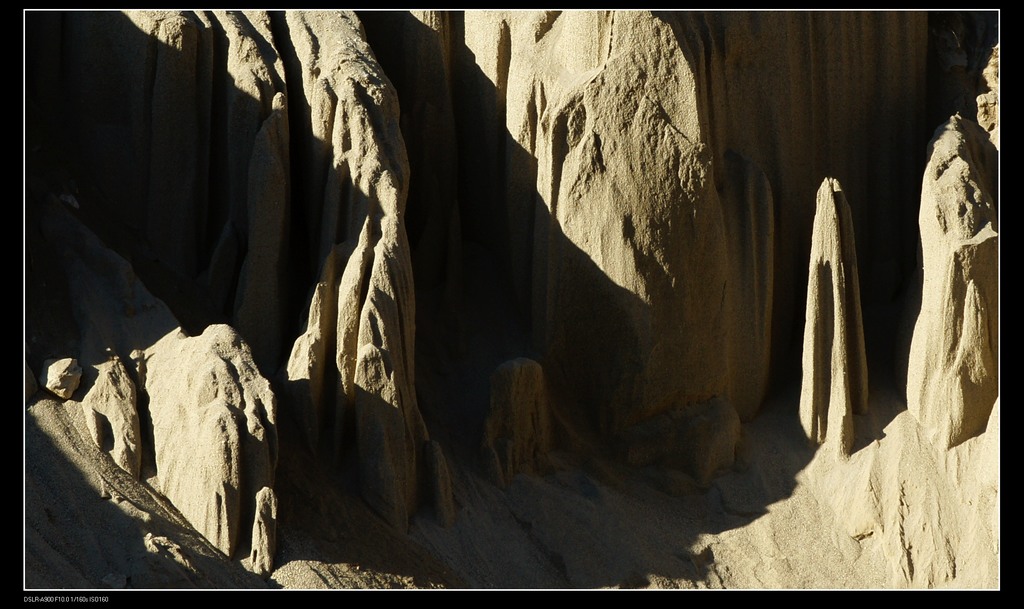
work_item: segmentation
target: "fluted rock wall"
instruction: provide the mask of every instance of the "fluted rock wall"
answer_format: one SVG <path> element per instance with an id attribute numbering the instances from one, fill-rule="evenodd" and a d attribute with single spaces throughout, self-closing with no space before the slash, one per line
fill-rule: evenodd
<path id="1" fill-rule="evenodd" d="M 970 519 L 959 507 L 922 508 L 975 471 L 985 479 L 973 488 L 991 505 L 992 428 L 998 427 L 998 48 L 987 54 L 985 15 L 974 15 L 946 34 L 943 20 L 920 13 L 667 13 L 640 11 L 368 12 L 154 11 L 39 13 L 26 18 L 27 254 L 26 400 L 41 400 L 31 382 L 49 359 L 80 363 L 82 389 L 65 388 L 78 430 L 127 473 L 154 486 L 216 547 L 264 578 L 273 575 L 279 498 L 275 482 L 279 417 L 298 431 L 290 448 L 325 460 L 399 536 L 426 501 L 449 530 L 461 508 L 482 501 L 474 476 L 488 473 L 509 498 L 522 489 L 515 476 L 548 471 L 550 453 L 608 456 L 689 489 L 708 488 L 725 470 L 745 471 L 744 432 L 773 389 L 782 397 L 805 364 L 798 418 L 814 444 L 835 444 L 844 457 L 807 470 L 815 492 L 859 507 L 838 527 L 859 543 L 877 533 L 899 586 L 987 580 L 989 522 L 974 541 L 929 525 Z M 867 370 L 893 355 L 906 378 L 907 417 L 868 411 Z M 885 450 L 866 441 L 889 416 L 895 430 Z M 929 113 L 961 110 L 928 141 Z M 898 337 L 890 316 L 904 305 L 914 328 Z M 923 436 L 946 450 L 933 459 L 918 449 Z M 952 556 L 961 550 L 985 566 L 970 570 Z M 153 536 L 145 545 L 158 553 L 173 543 Z"/>
<path id="2" fill-rule="evenodd" d="M 62 53 L 40 57 L 59 79 L 41 75 L 30 87 L 39 107 L 56 111 L 85 171 L 97 177 L 96 193 L 81 194 L 94 225 L 118 220 L 104 235 L 138 266 L 148 282 L 168 282 L 175 287 L 163 292 L 171 309 L 197 334 L 214 322 L 230 322 L 245 341 L 263 377 L 278 375 L 288 394 L 288 413 L 299 422 L 309 446 L 317 449 L 322 436 L 338 457 L 347 445 L 359 444 L 360 463 L 376 459 L 404 472 L 403 483 L 388 493 L 386 503 L 403 505 L 400 516 L 388 517 L 401 529 L 418 504 L 426 431 L 416 404 L 414 359 L 415 309 L 412 261 L 403 222 L 409 169 L 394 90 L 376 62 L 354 14 L 341 12 L 184 12 L 74 13 L 37 17 L 30 27 L 57 36 Z M 358 353 L 367 344 L 381 348 L 390 358 L 387 384 L 364 387 L 356 376 Z M 394 455 L 365 435 L 387 414 L 359 404 L 384 394 L 402 422 L 393 438 Z M 364 468 L 361 481 L 368 496 L 387 481 Z M 237 526 L 213 534 L 227 553 L 234 549 Z M 271 483 L 271 477 L 253 482 L 252 494 Z M 312 296 L 306 289 L 320 275 Z"/>
<path id="3" fill-rule="evenodd" d="M 420 454 L 429 437 L 417 406 L 414 359 L 415 313 L 412 260 L 404 227 L 409 168 L 404 143 L 398 124 L 398 101 L 362 36 L 360 23 L 350 14 L 290 12 L 283 16 L 301 75 L 302 99 L 308 100 L 309 136 L 298 143 L 307 150 L 306 215 L 310 217 L 308 243 L 316 245 L 312 255 L 323 261 L 321 276 L 313 295 L 305 331 L 296 339 L 287 363 L 288 382 L 299 392 L 295 407 L 310 446 L 316 446 L 321 430 L 328 429 L 334 451 L 343 449 L 346 421 L 354 422 L 360 465 L 360 480 L 366 500 L 395 526 L 404 529 L 420 500 L 417 486 L 426 469 Z"/>
<path id="4" fill-rule="evenodd" d="M 774 369 L 785 369 L 800 347 L 799 306 L 804 300 L 815 189 L 827 174 L 851 185 L 851 197 L 880 202 L 853 210 L 862 270 L 870 275 L 864 306 L 889 305 L 913 269 L 913 212 L 897 202 L 917 197 L 913 169 L 922 158 L 927 18 L 922 14 L 548 12 L 453 14 L 367 15 L 368 33 L 404 100 L 402 122 L 413 159 L 445 186 L 457 175 L 461 239 L 482 244 L 497 260 L 500 280 L 512 286 L 536 351 L 582 417 L 610 437 L 654 415 L 716 396 L 726 399 L 745 421 L 757 414 Z M 433 172 L 446 154 L 431 155 L 437 141 L 450 141 L 447 104 L 453 107 L 459 168 Z M 427 121 L 417 103 L 440 109 L 435 122 Z M 431 256 L 443 260 L 443 239 L 432 239 Z M 418 139 L 421 127 L 439 135 L 428 142 Z M 892 337 L 866 329 L 885 348 Z M 388 27 L 407 32 L 400 44 Z M 433 213 L 426 194 L 421 212 Z"/>

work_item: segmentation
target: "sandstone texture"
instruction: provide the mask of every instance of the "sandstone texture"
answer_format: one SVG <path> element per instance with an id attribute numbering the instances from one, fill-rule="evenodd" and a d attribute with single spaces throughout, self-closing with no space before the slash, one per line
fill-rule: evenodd
<path id="1" fill-rule="evenodd" d="M 536 362 L 523 357 L 503 364 L 491 376 L 491 403 L 484 426 L 484 436 L 481 448 L 484 468 L 496 485 L 507 486 L 515 475 L 521 472 L 542 472 L 546 463 L 546 454 L 553 446 L 553 425 L 543 368 Z"/>
<path id="2" fill-rule="evenodd" d="M 82 370 L 75 358 L 63 358 L 43 361 L 43 372 L 39 380 L 39 384 L 52 394 L 63 399 L 69 399 L 78 388 L 82 374 Z"/>
<path id="3" fill-rule="evenodd" d="M 250 570 L 261 577 L 267 577 L 272 572 L 273 560 L 276 548 L 277 513 L 278 505 L 276 496 L 270 487 L 263 487 L 256 495 L 256 508 L 252 534 L 252 547 L 250 555 Z"/>
<path id="4" fill-rule="evenodd" d="M 924 279 L 921 305 L 911 345 L 907 385 L 907 401 L 910 411 L 943 447 L 954 446 L 984 430 L 998 392 L 998 291 L 999 263 L 997 206 L 993 197 L 995 150 L 977 124 L 956 114 L 937 130 L 929 146 L 930 156 L 922 186 L 920 224 Z"/>
<path id="5" fill-rule="evenodd" d="M 142 438 L 137 406 L 137 391 L 133 381 L 126 368 L 116 355 L 108 361 L 97 366 L 97 380 L 81 402 L 94 439 L 99 447 L 104 448 L 108 443 L 105 433 L 110 432 L 109 452 L 115 463 L 136 478 L 141 474 Z"/>
<path id="6" fill-rule="evenodd" d="M 259 10 L 29 11 L 25 15 L 24 152 L 25 588 L 996 588 L 1000 586 L 999 448 L 999 11 L 806 12 L 594 10 L 411 11 Z"/>
<path id="7" fill-rule="evenodd" d="M 147 354 L 145 380 L 153 429 L 154 453 L 161 491 L 202 534 L 230 558 L 241 541 L 240 534 L 253 528 L 247 525 L 257 514 L 257 494 L 261 488 L 273 486 L 278 451 L 276 433 L 277 404 L 268 382 L 260 375 L 247 346 L 229 326 L 212 325 L 201 336 L 188 337 L 174 331 L 155 344 Z"/>
<path id="8" fill-rule="evenodd" d="M 813 443 L 823 444 L 827 442 L 845 456 L 851 452 L 854 438 L 853 414 L 866 414 L 868 401 L 868 374 L 864 342 L 857 260 L 851 210 L 841 186 L 833 179 L 826 178 L 818 192 L 809 274 L 807 304 L 803 346 L 803 374 L 800 403 L 800 420 L 805 433 Z"/>

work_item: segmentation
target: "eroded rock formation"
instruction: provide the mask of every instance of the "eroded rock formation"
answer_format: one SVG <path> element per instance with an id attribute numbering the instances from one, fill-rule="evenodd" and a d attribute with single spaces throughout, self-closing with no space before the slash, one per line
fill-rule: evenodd
<path id="1" fill-rule="evenodd" d="M 937 130 L 929 146 L 930 158 L 924 174 L 920 218 L 924 281 L 922 301 L 911 346 L 907 385 L 907 401 L 910 411 L 943 447 L 954 446 L 984 430 L 998 392 L 998 223 L 994 180 L 995 150 L 978 124 L 957 114 Z"/>
<path id="2" fill-rule="evenodd" d="M 546 463 L 546 454 L 553 446 L 554 433 L 547 388 L 542 365 L 525 357 L 503 363 L 490 378 L 491 392 L 490 407 L 484 425 L 484 436 L 481 445 L 481 455 L 485 471 L 495 484 L 506 487 L 515 475 L 521 472 L 542 472 Z"/>
<path id="3" fill-rule="evenodd" d="M 109 454 L 121 468 L 138 478 L 141 470 L 142 440 L 137 404 L 137 389 L 128 371 L 117 355 L 111 355 L 109 361 L 97 365 L 97 378 L 88 394 L 82 399 L 82 406 L 94 440 L 99 447 L 104 448 L 109 444 Z"/>
<path id="4" fill-rule="evenodd" d="M 800 403 L 800 418 L 805 434 L 815 444 L 830 443 L 842 456 L 849 456 L 854 442 L 853 414 L 866 414 L 868 401 L 868 375 L 864 341 L 857 259 L 851 210 L 840 184 L 834 179 L 826 178 L 819 189 L 812 242 L 803 348 L 803 374 Z"/>
<path id="5" fill-rule="evenodd" d="M 376 586 L 589 587 L 998 586 L 998 22 L 991 13 L 688 13 L 633 11 L 353 12 L 337 11 L 30 12 L 26 18 L 26 358 L 27 452 L 27 583 L 78 586 Z M 103 499 L 96 505 L 49 507 L 58 487 Z M 59 380 L 47 359 L 78 363 L 81 388 Z"/>
<path id="6" fill-rule="evenodd" d="M 205 536 L 230 558 L 239 545 L 241 532 L 252 530 L 248 524 L 256 515 L 256 496 L 260 489 L 273 486 L 278 453 L 276 432 L 277 404 L 268 382 L 259 373 L 247 344 L 228 326 L 212 325 L 198 337 L 188 337 L 179 332 L 171 332 L 147 350 L 143 366 L 146 390 L 150 397 L 148 407 L 153 426 L 154 453 L 160 489 Z"/>

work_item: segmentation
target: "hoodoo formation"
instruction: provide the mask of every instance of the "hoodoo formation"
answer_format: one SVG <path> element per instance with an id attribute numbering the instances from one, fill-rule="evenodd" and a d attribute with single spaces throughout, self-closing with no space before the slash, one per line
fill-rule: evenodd
<path id="1" fill-rule="evenodd" d="M 24 588 L 998 588 L 999 580 L 999 12 L 299 11 L 26 12 L 25 19 L 24 459 Z"/>

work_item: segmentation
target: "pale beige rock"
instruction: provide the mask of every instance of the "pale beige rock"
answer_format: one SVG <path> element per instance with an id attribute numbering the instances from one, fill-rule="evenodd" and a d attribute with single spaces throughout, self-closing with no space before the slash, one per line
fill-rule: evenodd
<path id="1" fill-rule="evenodd" d="M 63 399 L 69 399 L 78 388 L 82 374 L 82 370 L 75 358 L 63 358 L 61 359 L 49 359 L 43 362 L 43 372 L 39 379 L 39 384 L 51 393 Z"/>
<path id="2" fill-rule="evenodd" d="M 561 13 L 537 43 L 534 25 L 511 17 L 511 46 L 527 48 L 511 61 L 510 74 L 534 74 L 535 86 L 516 84 L 517 96 L 509 101 L 509 131 L 537 158 L 536 189 L 543 207 L 532 214 L 536 226 L 520 234 L 533 242 L 533 329 L 547 368 L 566 375 L 564 381 L 602 432 L 609 437 L 638 422 L 689 403 L 724 394 L 727 387 L 725 301 L 728 256 L 721 204 L 712 179 L 712 157 L 696 92 L 698 82 L 686 50 L 680 47 L 669 23 L 648 13 Z"/>
<path id="3" fill-rule="evenodd" d="M 929 432 L 933 442 L 945 448 L 954 446 L 983 430 L 998 393 L 998 268 L 998 227 L 994 187 L 995 151 L 985 134 L 974 122 L 956 115 L 938 129 L 929 147 L 929 161 L 925 170 L 919 219 L 924 274 L 921 307 L 915 326 L 908 364 L 907 401 L 909 410 Z"/>
<path id="4" fill-rule="evenodd" d="M 344 429 L 345 422 L 354 418 L 362 494 L 369 504 L 397 528 L 404 530 L 419 501 L 420 477 L 425 470 L 421 449 L 428 436 L 416 402 L 414 353 L 415 299 L 412 266 L 404 215 L 408 186 L 408 162 L 399 123 L 398 97 L 367 44 L 358 20 L 351 13 L 293 11 L 283 15 L 302 80 L 299 86 L 310 103 L 299 115 L 308 120 L 313 138 L 295 142 L 311 162 L 299 171 L 311 205 L 307 217 L 321 219 L 310 223 L 309 248 L 316 260 L 324 260 L 320 286 L 313 296 L 306 329 L 293 346 L 287 367 L 289 380 L 309 386 L 309 398 L 301 399 L 299 418 L 309 442 L 314 436 L 313 427 L 329 433 L 336 456 L 352 434 Z M 336 368 L 337 387 L 324 386 L 324 366 L 333 359 Z M 334 429 L 320 429 L 332 418 Z M 325 411 L 330 405 L 335 409 L 330 418 Z"/>
<path id="5" fill-rule="evenodd" d="M 102 448 L 106 440 L 107 433 L 106 432 L 107 427 L 105 418 L 90 406 L 82 404 L 82 410 L 83 416 L 89 436 L 92 439 L 96 446 Z M 101 497 L 106 494 L 105 488 L 101 493 Z M 103 498 L 109 498 L 108 494 L 107 496 Z"/>
<path id="6" fill-rule="evenodd" d="M 507 486 L 518 473 L 542 473 L 547 465 L 547 454 L 553 446 L 553 424 L 550 411 L 548 391 L 542 366 L 535 361 L 527 358 L 519 358 L 504 363 L 495 370 L 490 379 L 491 390 L 490 405 L 485 422 L 481 447 L 485 468 L 494 483 L 502 487 Z"/>
<path id="7" fill-rule="evenodd" d="M 851 211 L 843 191 L 837 180 L 826 177 L 818 192 L 812 240 L 803 346 L 803 371 L 800 402 L 800 421 L 806 435 L 814 444 L 827 444 L 846 457 L 852 451 L 854 436 L 853 415 L 867 413 L 868 380 L 855 241 Z"/>
<path id="8" fill-rule="evenodd" d="M 335 407 L 335 426 L 331 433 L 334 442 L 339 445 L 343 440 L 343 432 L 342 425 L 354 408 L 356 391 L 355 378 L 355 369 L 358 352 L 360 348 L 359 335 L 361 312 L 366 296 L 363 287 L 366 283 L 373 260 L 373 251 L 372 238 L 373 222 L 367 217 L 356 243 L 345 242 L 345 252 L 351 250 L 337 289 L 338 308 L 335 320 L 335 334 L 337 341 L 334 347 L 336 369 L 339 377 Z"/>
<path id="9" fill-rule="evenodd" d="M 358 337 L 361 352 L 365 345 L 379 345 L 380 349 L 390 354 L 394 388 L 384 391 L 389 395 L 393 394 L 402 416 L 404 433 L 394 440 L 401 444 L 404 457 L 409 465 L 411 477 L 406 487 L 407 498 L 411 506 L 416 504 L 416 475 L 421 447 L 429 437 L 417 404 L 415 389 L 414 347 L 415 343 L 415 306 L 413 280 L 408 244 L 401 231 L 398 216 L 388 214 L 380 219 L 381 236 L 374 249 L 373 265 L 368 279 L 366 299 L 360 314 Z"/>
<path id="10" fill-rule="evenodd" d="M 634 354 L 639 363 L 600 363 L 584 337 L 564 339 L 580 352 L 564 357 L 579 371 L 614 366 L 612 374 L 596 374 L 594 383 L 573 379 L 572 385 L 610 385 L 633 398 L 618 398 L 609 387 L 583 394 L 588 405 L 625 401 L 652 412 L 631 414 L 635 420 L 669 407 L 674 391 L 700 399 L 725 392 L 745 419 L 753 415 L 763 398 L 770 359 L 783 360 L 788 339 L 771 341 L 765 332 L 788 337 L 803 294 L 804 239 L 813 221 L 812 207 L 787 203 L 812 197 L 821 174 L 838 166 L 866 200 L 885 202 L 856 209 L 853 220 L 871 234 L 873 247 L 860 246 L 874 274 L 869 296 L 888 299 L 914 261 L 901 244 L 908 216 L 903 202 L 917 185 L 899 169 L 913 168 L 914 142 L 922 130 L 927 23 L 925 14 L 835 14 L 572 12 L 467 13 L 465 25 L 466 57 L 475 64 L 460 77 L 485 92 L 456 104 L 481 116 L 462 114 L 467 151 L 459 157 L 486 181 L 492 158 L 505 163 L 507 234 L 501 234 L 505 222 L 462 220 L 497 250 L 507 241 L 511 250 L 513 282 L 520 298 L 533 301 L 532 324 L 541 351 L 554 333 L 572 334 L 579 318 L 595 319 L 595 326 L 624 325 L 622 331 L 600 333 L 613 352 Z M 745 156 L 771 183 L 751 181 L 751 192 L 760 191 L 757 219 L 770 209 L 784 219 L 775 235 L 763 221 L 756 241 L 738 240 L 736 172 L 728 167 L 733 152 Z M 703 175 L 716 193 L 687 192 L 695 199 L 676 206 L 657 204 L 659 195 L 685 202 L 672 188 L 692 187 L 686 177 Z M 647 329 L 670 345 L 688 342 L 694 357 L 661 357 L 664 345 L 649 354 Z M 646 272 L 700 302 L 683 302 L 653 289 L 659 280 L 645 278 L 647 292 L 635 286 Z M 637 247 L 621 247 L 614 216 L 628 216 L 637 236 Z M 657 137 L 655 125 L 668 121 L 690 140 L 675 153 L 669 137 Z M 616 303 L 614 289 L 598 291 L 602 282 L 619 286 L 639 297 L 638 303 L 595 305 L 593 301 Z M 504 116 L 510 143 L 492 143 L 484 125 Z M 587 80 L 602 84 L 601 94 L 583 96 L 583 113 L 568 104 Z M 771 245 L 772 267 L 751 275 L 744 243 L 764 261 Z M 552 139 L 566 142 L 564 163 L 548 140 L 560 112 L 566 128 Z M 489 194 L 466 180 L 466 189 L 482 202 L 469 210 L 483 217 Z M 883 64 L 903 77 L 870 78 L 867 66 Z M 717 318 L 715 287 L 725 286 L 727 312 Z M 880 141 L 900 143 L 875 148 L 869 159 L 848 153 Z M 560 249 L 563 235 L 581 251 L 579 263 Z M 618 82 L 619 64 L 630 64 L 637 83 Z M 679 62 L 668 83 L 647 62 L 663 66 Z M 556 301 L 562 289 L 582 293 L 582 303 Z M 686 221 L 699 224 L 700 245 L 685 237 Z M 685 361 L 684 373 L 663 381 L 673 361 Z M 664 105 L 665 113 L 643 114 L 649 99 Z M 532 265 L 532 283 L 515 277 L 524 265 Z M 686 327 L 689 339 L 668 339 L 676 327 Z M 603 194 L 601 171 L 618 190 Z M 573 187 L 581 192 L 579 213 L 572 210 Z M 608 110 L 618 102 L 629 107 L 617 117 Z M 672 216 L 691 203 L 696 214 Z M 601 145 L 587 147 L 588 134 L 595 133 Z M 786 37 L 765 37 L 765 31 L 788 32 Z M 691 337 L 714 326 L 715 336 Z M 614 127 L 615 120 L 630 127 L 629 134 Z M 659 311 L 662 302 L 676 306 L 672 312 Z M 866 82 L 869 98 L 853 82 Z M 791 75 L 766 81 L 765 73 Z M 850 32 L 842 39 L 828 34 L 837 31 Z M 684 310 L 705 321 L 685 319 Z M 690 173 L 689 160 L 702 169 Z"/>
<path id="11" fill-rule="evenodd" d="M 149 397 L 149 410 L 153 425 L 154 451 L 160 489 L 202 534 L 230 558 L 238 544 L 241 531 L 250 531 L 256 508 L 255 488 L 272 487 L 277 460 L 276 399 L 268 383 L 259 373 L 246 344 L 229 326 L 215 325 L 207 328 L 200 337 L 188 337 L 174 330 L 147 350 L 145 387 Z"/>
<path id="12" fill-rule="evenodd" d="M 401 109 L 400 121 L 409 158 L 410 174 L 419 178 L 410 180 L 407 205 L 406 228 L 412 250 L 417 285 L 420 289 L 434 287 L 446 281 L 451 285 L 459 265 L 451 263 L 458 252 L 452 246 L 461 236 L 458 230 L 452 230 L 452 220 L 458 216 L 458 153 L 452 95 L 453 22 L 461 16 L 445 11 L 367 11 L 359 14 L 368 41 L 382 67 L 397 91 Z"/>
<path id="13" fill-rule="evenodd" d="M 109 360 L 96 366 L 97 374 L 96 380 L 81 402 L 94 439 L 99 447 L 103 448 L 106 442 L 100 430 L 110 428 L 111 440 L 109 452 L 115 463 L 138 479 L 141 467 L 142 449 L 142 442 L 139 418 L 137 410 L 137 393 L 135 385 L 126 368 L 117 356 L 113 355 Z"/>
<path id="14" fill-rule="evenodd" d="M 178 509 L 119 470 L 76 427 L 108 446 L 106 414 L 61 406 L 39 393 L 31 409 L 57 416 L 26 461 L 28 584 L 234 587 L 263 583 L 199 539 L 178 512 L 197 518 L 211 541 L 249 551 L 246 565 L 266 576 L 273 567 L 273 480 L 252 482 L 247 467 L 277 448 L 248 449 L 259 432 L 234 397 L 264 393 L 244 370 L 276 371 L 307 446 L 352 456 L 367 502 L 401 532 L 419 503 L 431 500 L 442 527 L 421 520 L 407 537 L 385 528 L 363 507 L 296 475 L 312 503 L 288 496 L 289 518 L 350 517 L 344 564 L 308 555 L 309 544 L 282 544 L 274 586 L 429 585 L 424 547 L 473 586 L 584 587 L 999 587 L 999 391 L 984 409 L 928 414 L 946 395 L 890 416 L 872 409 L 859 440 L 878 434 L 848 459 L 811 458 L 783 422 L 765 425 L 761 416 L 795 412 L 793 399 L 760 413 L 768 381 L 785 380 L 806 280 L 826 293 L 818 275 L 804 276 L 814 216 L 810 201 L 821 175 L 839 176 L 855 204 L 845 224 L 856 227 L 870 344 L 885 354 L 884 306 L 896 301 L 913 269 L 915 194 L 933 80 L 926 13 L 674 13 L 565 11 L 381 14 L 372 50 L 352 12 L 170 12 L 30 15 L 26 23 L 28 130 L 49 116 L 70 158 L 59 170 L 94 174 L 97 188 L 59 190 L 62 211 L 102 229 L 104 242 L 124 253 L 109 273 L 82 273 L 104 258 L 69 231 L 63 268 L 81 347 L 46 350 L 77 354 L 99 403 L 111 407 L 117 383 L 88 378 L 109 347 L 133 367 L 140 407 L 155 401 L 162 425 L 177 424 L 175 455 L 199 463 Z M 492 365 L 524 351 L 534 353 L 566 453 L 548 455 L 559 465 L 550 476 L 519 476 L 502 492 L 446 458 L 472 453 L 479 438 L 455 425 L 429 440 L 420 407 L 432 425 L 483 423 Z M 998 240 L 985 237 L 982 245 L 949 249 L 950 293 L 929 292 L 945 309 L 920 337 L 956 335 L 954 370 L 933 364 L 924 372 L 987 380 L 997 357 L 970 348 L 988 342 L 998 354 L 997 269 L 987 260 Z M 497 337 L 520 321 L 516 346 L 496 340 L 479 371 L 429 359 L 458 345 L 463 283 L 490 286 L 519 310 L 483 312 Z M 518 418 L 514 440 L 500 435 L 486 458 L 493 480 L 504 479 L 525 444 L 547 442 L 544 427 Z M 193 329 L 229 319 L 248 340 L 220 349 L 176 333 L 179 322 L 146 285 L 178 311 L 213 303 L 180 324 Z M 997 70 L 964 97 L 998 147 Z M 926 435 L 950 418 L 978 428 L 949 450 L 933 450 Z M 423 338 L 423 318 L 436 308 L 452 322 Z M 605 444 L 618 441 L 628 466 L 603 463 Z M 480 250 L 494 259 L 480 277 L 464 277 Z M 933 32 L 960 50 L 976 31 Z M 186 475 L 163 460 L 151 483 Z M 700 488 L 732 464 L 729 480 L 703 496 Z M 842 421 L 826 431 L 843 448 L 851 430 Z M 68 484 L 89 500 L 65 506 Z M 836 379 L 831 347 L 819 370 Z M 218 566 L 246 577 L 206 579 Z M 78 449 L 41 460 L 50 444 Z M 465 522 L 451 525 L 456 491 Z M 979 177 L 974 194 L 995 196 Z M 43 268 L 30 251 L 25 272 Z M 957 152 L 945 172 L 960 172 Z"/>
<path id="15" fill-rule="evenodd" d="M 276 548 L 277 514 L 278 501 L 273 489 L 264 486 L 256 495 L 256 509 L 252 532 L 252 546 L 250 556 L 250 570 L 262 577 L 267 577 L 272 572 Z"/>
<path id="16" fill-rule="evenodd" d="M 857 542 L 857 552 L 881 557 L 889 567 L 884 572 L 884 587 L 936 588 L 940 587 L 979 588 L 999 585 L 999 470 L 998 406 L 993 408 L 986 432 L 947 450 L 936 451 L 913 415 L 889 397 L 884 407 L 900 410 L 885 429 L 885 438 L 868 445 L 847 460 L 817 459 L 806 469 L 806 478 L 817 498 L 831 507 L 835 522 L 822 527 L 836 527 Z"/>
<path id="17" fill-rule="evenodd" d="M 152 54 L 152 72 L 147 74 L 150 114 L 148 149 L 136 160 L 147 183 L 146 234 L 161 261 L 186 276 L 195 276 L 200 269 L 200 245 L 208 207 L 208 179 L 210 148 L 210 109 L 213 77 L 214 33 L 209 22 L 191 11 L 133 11 L 125 14 L 141 31 L 149 34 L 147 52 Z"/>
<path id="18" fill-rule="evenodd" d="M 978 108 L 977 121 L 982 128 L 988 132 L 990 140 L 998 151 L 999 147 L 999 43 L 993 49 L 988 61 L 982 73 L 982 80 L 987 90 L 978 95 L 976 100 Z"/>

